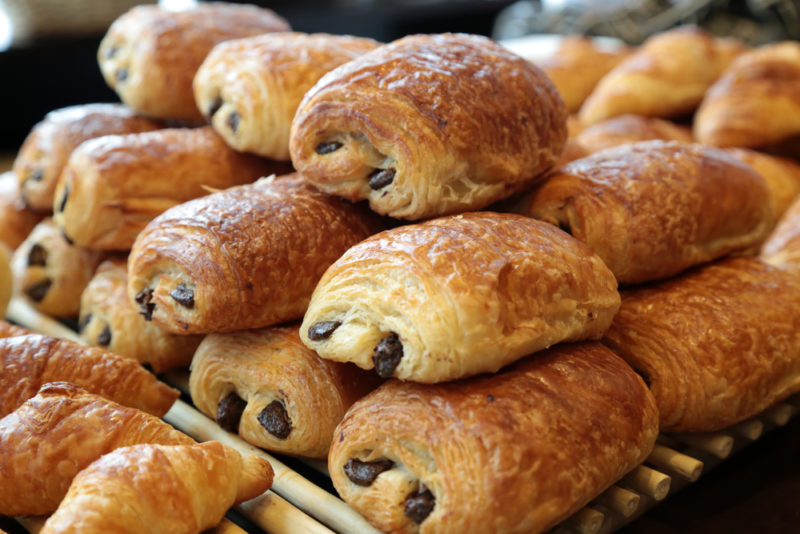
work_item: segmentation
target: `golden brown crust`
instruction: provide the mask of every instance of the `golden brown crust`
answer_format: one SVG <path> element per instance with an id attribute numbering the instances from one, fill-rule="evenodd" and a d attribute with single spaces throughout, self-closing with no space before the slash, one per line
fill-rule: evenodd
<path id="1" fill-rule="evenodd" d="M 781 271 L 754 258 L 734 258 L 699 268 L 679 277 L 657 284 L 623 292 L 623 303 L 603 341 L 647 379 L 659 409 L 661 431 L 715 431 L 747 418 L 800 390 L 800 338 L 797 334 L 800 330 L 800 288 L 795 274 Z"/>
<path id="2" fill-rule="evenodd" d="M 3 338 L 19 336 L 31 334 L 35 334 L 36 333 L 26 329 L 15 325 L 3 320 L 0 320 L 0 338 Z"/>
<path id="3" fill-rule="evenodd" d="M 189 367 L 195 350 L 202 340 L 201 336 L 180 335 L 170 334 L 151 322 L 145 321 L 138 308 L 132 305 L 128 298 L 127 289 L 127 261 L 122 259 L 106 260 L 98 267 L 93 277 L 82 294 L 79 324 L 81 338 L 89 345 L 101 346 L 114 353 L 135 359 L 140 362 L 150 365 L 154 372 L 159 373 L 178 367 Z"/>
<path id="4" fill-rule="evenodd" d="M 83 346 L 68 340 L 33 334 L 0 339 L 0 416 L 4 416 L 18 408 L 26 400 L 34 396 L 44 383 L 56 381 L 66 381 L 126 406 L 137 408 L 160 417 L 167 412 L 179 395 L 178 391 L 159 381 L 136 361 L 96 348 Z"/>
<path id="5" fill-rule="evenodd" d="M 220 189 L 251 182 L 262 176 L 284 171 L 287 165 L 235 152 L 210 126 L 195 129 L 179 128 L 120 136 L 107 136 L 86 142 L 73 152 L 63 172 L 56 191 L 54 205 L 54 220 L 76 244 L 95 249 L 129 250 L 138 234 L 148 222 L 167 209 L 180 203 L 208 194 L 208 188 Z"/>
<path id="6" fill-rule="evenodd" d="M 193 445 L 135 445 L 118 449 L 100 458 L 77 475 L 57 511 L 47 520 L 40 534 L 70 533 L 93 534 L 110 533 L 197 534 L 219 523 L 226 511 L 234 504 L 253 498 L 267 490 L 272 482 L 272 470 L 267 460 L 254 455 L 242 456 L 235 450 L 218 442 L 212 441 Z"/>
<path id="7" fill-rule="evenodd" d="M 338 428 L 328 460 L 333 484 L 342 497 L 381 530 L 399 533 L 445 533 L 474 532 L 512 533 L 542 532 L 568 516 L 642 461 L 652 448 L 658 431 L 656 406 L 644 383 L 623 361 L 597 342 L 572 345 L 564 344 L 525 359 L 499 373 L 451 383 L 428 385 L 391 380 L 354 405 Z M 343 469 L 350 458 L 365 461 L 391 460 L 394 464 L 366 487 L 353 483 Z M 432 511 L 419 525 L 404 515 L 404 500 L 424 485 L 436 500 Z"/>
<path id="8" fill-rule="evenodd" d="M 193 85 L 197 105 L 217 131 L 235 149 L 285 161 L 289 160 L 289 138 L 291 122 L 305 93 L 328 71 L 377 47 L 379 43 L 371 39 L 349 36 L 280 32 L 224 42 L 214 47 L 198 70 Z"/>
<path id="9" fill-rule="evenodd" d="M 750 166 L 760 174 L 767 184 L 771 194 L 773 210 L 776 221 L 781 218 L 800 192 L 800 164 L 790 159 L 773 156 L 747 149 L 728 149 L 727 152 L 744 163 Z"/>
<path id="10" fill-rule="evenodd" d="M 699 263 L 706 262 L 735 251 L 742 251 L 759 246 L 774 224 L 770 195 L 765 181 L 753 169 L 720 150 L 693 144 L 658 141 L 648 141 L 608 149 L 568 164 L 551 175 L 548 181 L 522 202 L 521 213 L 559 225 L 598 254 L 614 273 L 619 283 L 636 283 L 668 277 Z"/>
<path id="11" fill-rule="evenodd" d="M 582 121 L 587 125 L 596 123 L 612 117 L 628 113 L 664 118 L 682 115 L 693 111 L 701 102 L 705 93 L 735 57 L 744 51 L 744 46 L 736 40 L 716 38 L 697 27 L 683 27 L 660 33 L 650 38 L 604 77 L 584 103 L 579 114 Z"/>
<path id="12" fill-rule="evenodd" d="M 351 405 L 377 386 L 379 382 L 374 376 L 352 365 L 324 360 L 301 343 L 298 333 L 299 323 L 289 326 L 227 334 L 208 335 L 195 353 L 190 378 L 190 391 L 193 402 L 198 409 L 219 422 L 226 414 L 219 411 L 220 402 L 233 392 L 246 403 L 239 423 L 234 422 L 227 430 L 236 432 L 248 442 L 259 447 L 288 454 L 321 458 L 327 456 L 335 428 Z"/>
<path id="13" fill-rule="evenodd" d="M 155 6 L 138 6 L 121 15 L 109 28 L 98 49 L 98 63 L 108 85 L 117 92 L 123 102 L 135 110 L 145 115 L 158 118 L 201 121 L 202 117 L 195 104 L 192 88 L 193 77 L 206 56 L 215 45 L 226 40 L 251 36 L 269 32 L 289 30 L 289 24 L 269 9 L 254 6 L 220 2 L 204 2 L 190 9 L 171 11 Z"/>
<path id="14" fill-rule="evenodd" d="M 373 211 L 410 220 L 483 207 L 524 187 L 557 162 L 566 138 L 566 112 L 559 95 L 547 77 L 531 63 L 483 37 L 459 34 L 409 36 L 378 48 L 328 73 L 306 94 L 292 125 L 290 151 L 295 168 L 322 190 L 353 200 L 368 198 Z M 332 152 L 322 149 L 333 144 L 342 145 Z"/>
<path id="15" fill-rule="evenodd" d="M 225 332 L 266 326 L 300 318 L 305 311 L 311 293 L 325 269 L 351 246 L 378 230 L 373 215 L 363 208 L 317 191 L 295 174 L 222 191 L 172 208 L 151 222 L 138 237 L 129 258 L 129 300 L 139 304 L 160 327 L 175 333 Z"/>
<path id="16" fill-rule="evenodd" d="M 2 243 L 0 243 L 0 318 L 5 316 L 6 309 L 12 295 L 13 289 L 13 276 L 10 263 L 11 261 L 11 255 L 6 246 Z"/>
<path id="17" fill-rule="evenodd" d="M 21 244 L 37 223 L 41 221 L 42 216 L 27 209 L 20 195 L 20 191 L 15 173 L 11 171 L 0 173 L 0 243 L 5 244 L 9 249 L 13 250 Z"/>
<path id="18" fill-rule="evenodd" d="M 483 372 L 492 372 L 530 353 L 564 340 L 599 339 L 610 323 L 619 303 L 614 277 L 601 260 L 584 245 L 553 226 L 521 216 L 486 212 L 443 217 L 420 224 L 405 226 L 383 232 L 351 248 L 328 269 L 313 294 L 301 328 L 302 341 L 325 359 L 352 362 L 365 369 L 375 368 L 380 375 L 422 382 L 439 382 Z M 342 323 L 326 337 L 312 336 L 309 330 L 319 323 Z M 383 352 L 388 342 L 394 348 L 395 367 L 383 370 Z"/>
<path id="19" fill-rule="evenodd" d="M 707 93 L 695 117 L 695 136 L 702 143 L 718 146 L 758 147 L 777 143 L 800 135 L 800 43 L 792 40 L 760 47 L 745 54 L 736 59 Z"/>
<path id="20" fill-rule="evenodd" d="M 49 514 L 56 510 L 76 474 L 101 456 L 117 448 L 139 443 L 188 444 L 194 443 L 192 439 L 156 417 L 139 410 L 120 405 L 65 382 L 44 384 L 37 394 L 0 421 L 0 494 L 0 514 L 8 516 Z"/>
<path id="21" fill-rule="evenodd" d="M 690 129 L 665 120 L 637 115 L 624 114 L 590 126 L 575 135 L 574 140 L 586 149 L 587 155 L 608 148 L 641 141 L 654 140 L 677 141 L 685 143 L 693 142 L 692 133 Z"/>
<path id="22" fill-rule="evenodd" d="M 792 271 L 800 274 L 800 197 L 786 210 L 783 216 L 762 247 L 759 258 L 771 265 Z"/>

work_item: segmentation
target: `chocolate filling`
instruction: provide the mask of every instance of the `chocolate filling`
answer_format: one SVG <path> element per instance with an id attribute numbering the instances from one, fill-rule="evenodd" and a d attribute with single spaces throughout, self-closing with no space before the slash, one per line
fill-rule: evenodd
<path id="1" fill-rule="evenodd" d="M 58 212 L 63 212 L 65 208 L 66 202 L 67 202 L 70 191 L 69 185 L 68 185 L 64 187 L 64 192 L 62 196 L 58 206 L 57 209 Z"/>
<path id="2" fill-rule="evenodd" d="M 339 321 L 322 321 L 316 323 L 309 327 L 308 334 L 309 339 L 316 341 L 318 340 L 327 339 L 342 323 Z"/>
<path id="3" fill-rule="evenodd" d="M 221 428 L 229 432 L 238 433 L 238 430 L 242 414 L 247 404 L 235 391 L 230 393 L 219 402 L 216 417 L 216 421 Z"/>
<path id="4" fill-rule="evenodd" d="M 434 495 L 424 486 L 420 484 L 420 488 L 416 492 L 409 495 L 405 502 L 404 515 L 418 524 L 422 523 L 432 511 L 436 504 Z"/>
<path id="5" fill-rule="evenodd" d="M 334 152 L 341 148 L 343 145 L 342 143 L 333 141 L 335 142 L 325 142 L 318 144 L 315 150 L 317 154 L 322 155 L 326 155 Z"/>
<path id="6" fill-rule="evenodd" d="M 108 346 L 111 341 L 111 333 L 110 328 L 107 324 L 104 329 L 100 333 L 97 338 L 98 345 L 103 346 Z"/>
<path id="7" fill-rule="evenodd" d="M 135 296 L 135 300 L 141 309 L 139 313 L 143 316 L 146 321 L 151 321 L 155 307 L 155 303 L 152 302 L 153 294 L 153 288 L 146 288 Z"/>
<path id="8" fill-rule="evenodd" d="M 228 117 L 226 122 L 233 132 L 236 133 L 238 129 L 240 123 L 241 117 L 238 112 L 234 111 Z"/>
<path id="9" fill-rule="evenodd" d="M 369 462 L 364 462 L 354 458 L 350 458 L 346 463 L 344 467 L 344 471 L 347 477 L 354 483 L 360 486 L 368 487 L 372 484 L 379 474 L 390 469 L 394 466 L 394 462 L 388 459 Z"/>
<path id="10" fill-rule="evenodd" d="M 195 303 L 194 298 L 194 293 L 192 289 L 188 287 L 183 284 L 179 284 L 177 287 L 170 292 L 170 295 L 176 302 L 184 307 L 191 309 L 193 308 Z"/>
<path id="11" fill-rule="evenodd" d="M 31 298 L 34 302 L 40 302 L 44 299 L 52 284 L 52 281 L 49 279 L 45 279 L 33 284 L 26 287 L 25 290 L 26 295 Z"/>
<path id="12" fill-rule="evenodd" d="M 128 70 L 126 69 L 120 69 L 116 71 L 115 76 L 117 81 L 119 82 L 123 82 L 127 80 L 128 76 Z"/>
<path id="13" fill-rule="evenodd" d="M 376 190 L 382 189 L 392 183 L 396 173 L 395 169 L 390 168 L 388 169 L 377 169 L 369 175 L 369 185 L 371 189 Z"/>
<path id="14" fill-rule="evenodd" d="M 35 169 L 28 174 L 26 181 L 29 180 L 37 181 L 37 182 L 42 180 L 44 176 L 44 172 L 43 169 Z"/>
<path id="15" fill-rule="evenodd" d="M 207 113 L 207 117 L 209 118 L 213 117 L 223 104 L 223 100 L 218 96 L 211 100 Z"/>
<path id="16" fill-rule="evenodd" d="M 280 439 L 286 439 L 289 435 L 292 429 L 292 425 L 291 420 L 282 402 L 275 400 L 268 405 L 258 414 L 257 419 L 262 426 L 272 435 Z"/>
<path id="17" fill-rule="evenodd" d="M 48 251 L 41 245 L 37 243 L 32 245 L 27 258 L 27 266 L 45 266 L 47 261 L 48 255 Z"/>
<path id="18" fill-rule="evenodd" d="M 392 376 L 403 355 L 403 347 L 396 333 L 392 333 L 385 337 L 375 346 L 372 358 L 375 370 L 378 375 L 383 378 L 388 378 Z"/>
<path id="19" fill-rule="evenodd" d="M 93 319 L 93 315 L 90 313 L 80 319 L 78 325 L 78 329 L 79 333 L 82 333 L 91 321 Z"/>

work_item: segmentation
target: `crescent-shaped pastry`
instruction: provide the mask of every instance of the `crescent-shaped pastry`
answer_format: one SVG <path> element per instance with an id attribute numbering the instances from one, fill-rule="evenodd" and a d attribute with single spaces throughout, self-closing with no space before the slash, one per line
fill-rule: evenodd
<path id="1" fill-rule="evenodd" d="M 755 258 L 733 258 L 699 268 L 683 275 L 660 283 L 624 291 L 621 307 L 603 341 L 647 380 L 658 405 L 661 430 L 697 432 L 718 430 L 755 415 L 775 403 L 800 390 L 800 315 L 800 286 L 797 275 L 768 265 Z"/>
<path id="2" fill-rule="evenodd" d="M 302 341 L 324 358 L 336 361 L 349 361 L 365 369 L 374 369 L 379 376 L 430 383 L 450 380 L 479 373 L 495 371 L 520 358 L 558 342 L 600 338 L 609 325 L 619 304 L 616 280 L 602 261 L 581 243 L 549 224 L 516 215 L 480 211 L 387 230 L 351 248 L 326 271 L 313 295 L 301 327 Z"/>
<path id="3" fill-rule="evenodd" d="M 760 174 L 767 184 L 771 194 L 773 210 L 776 220 L 780 219 L 795 199 L 800 193 L 800 164 L 790 159 L 774 156 L 751 150 L 745 149 L 731 148 L 727 152 L 744 163 L 750 166 Z"/>
<path id="4" fill-rule="evenodd" d="M 159 381 L 136 361 L 96 348 L 83 346 L 68 340 L 33 334 L 0 339 L 0 416 L 4 416 L 15 410 L 27 400 L 35 395 L 44 383 L 58 381 L 66 381 L 121 404 L 142 410 L 160 417 L 167 412 L 179 395 L 178 391 Z"/>
<path id="5" fill-rule="evenodd" d="M 272 483 L 273 472 L 267 460 L 252 454 L 243 456 L 235 450 L 216 441 L 191 445 L 135 445 L 118 449 L 98 459 L 76 476 L 59 508 L 46 522 L 39 534 L 142 534 L 197 534 L 219 523 L 228 509 L 235 504 L 254 498 L 269 489 Z"/>
<path id="6" fill-rule="evenodd" d="M 759 47 L 737 58 L 707 93 L 695 117 L 694 128 L 696 138 L 702 143 L 726 147 L 758 147 L 775 144 L 800 135 L 800 43 L 792 40 Z"/>
<path id="7" fill-rule="evenodd" d="M 329 457 L 330 476 L 339 494 L 381 531 L 396 533 L 438 533 L 489 532 L 497 534 L 542 532 L 570 515 L 645 459 L 654 445 L 658 430 L 658 416 L 653 399 L 642 380 L 626 363 L 598 343 L 564 344 L 523 360 L 499 373 L 451 383 L 428 385 L 391 380 L 353 405 L 336 431 Z"/>
<path id="8" fill-rule="evenodd" d="M 327 73 L 306 95 L 291 126 L 290 152 L 295 168 L 321 190 L 353 200 L 368 199 L 372 209 L 382 214 L 411 220 L 460 211 L 480 209 L 525 187 L 557 162 L 566 139 L 566 110 L 553 84 L 536 66 L 484 37 L 463 34 L 412 35 L 380 47 Z"/>
<path id="9" fill-rule="evenodd" d="M 581 107 L 579 114 L 582 121 L 588 125 L 627 113 L 665 118 L 683 115 L 694 111 L 703 99 L 705 93 L 736 56 L 746 50 L 738 40 L 717 38 L 696 27 L 682 27 L 657 34 L 647 40 L 634 52 L 603 77 Z"/>
<path id="10" fill-rule="evenodd" d="M 25 204 L 20 195 L 20 190 L 15 173 L 11 171 L 0 173 L 0 243 L 4 244 L 11 250 L 17 248 L 42 218 L 42 216 L 27 209 Z"/>
<path id="11" fill-rule="evenodd" d="M 251 444 L 270 450 L 293 455 L 323 458 L 327 456 L 336 425 L 341 421 L 347 409 L 379 384 L 374 375 L 352 365 L 324 360 L 301 343 L 298 333 L 298 324 L 261 330 L 208 335 L 199 347 L 192 362 L 190 378 L 190 390 L 193 403 L 198 409 L 216 420 L 221 427 L 240 436 Z"/>
<path id="12" fill-rule="evenodd" d="M 4 317 L 7 306 L 12 296 L 14 281 L 10 263 L 11 263 L 11 255 L 6 246 L 0 242 L 0 317 Z"/>
<path id="13" fill-rule="evenodd" d="M 54 219 L 70 239 L 79 245 L 94 249 L 129 250 L 138 234 L 149 221 L 172 206 L 208 194 L 209 189 L 223 189 L 236 185 L 253 182 L 260 177 L 284 171 L 288 166 L 254 156 L 235 152 L 210 126 L 195 129 L 179 128 L 120 136 L 108 136 L 88 141 L 76 149 L 70 157 L 57 186 L 54 205 Z"/>
<path id="14" fill-rule="evenodd" d="M 800 196 L 793 203 L 787 210 L 763 245 L 759 255 L 760 259 L 774 266 L 790 270 L 800 274 Z"/>
<path id="15" fill-rule="evenodd" d="M 79 327 L 81 337 L 88 345 L 101 346 L 114 353 L 133 358 L 142 363 L 150 366 L 156 374 L 178 367 L 188 367 L 195 351 L 202 340 L 202 336 L 180 335 L 172 334 L 149 322 L 139 312 L 139 308 L 129 301 L 127 291 L 127 261 L 119 259 L 104 261 L 100 266 L 82 294 Z"/>
<path id="16" fill-rule="evenodd" d="M 100 69 L 106 82 L 129 107 L 144 115 L 157 118 L 199 121 L 203 118 L 195 103 L 192 88 L 193 77 L 206 56 L 216 44 L 227 40 L 257 35 L 264 33 L 289 30 L 289 24 L 269 9 L 248 5 L 220 2 L 202 2 L 188 9 L 174 11 L 151 5 L 134 7 L 113 22 L 100 44 L 97 56 Z"/>
<path id="17" fill-rule="evenodd" d="M 573 140 L 579 144 L 587 151 L 587 155 L 611 147 L 643 141 L 654 140 L 677 141 L 685 143 L 693 142 L 691 129 L 661 119 L 637 115 L 625 114 L 597 123 L 586 128 L 574 136 Z"/>
<path id="18" fill-rule="evenodd" d="M 770 192 L 763 178 L 751 168 L 721 150 L 694 144 L 658 141 L 647 141 L 605 150 L 563 166 L 521 203 L 520 212 L 559 226 L 587 245 L 604 260 L 620 283 L 639 283 L 672 276 L 694 265 L 712 260 L 729 253 L 757 248 L 774 225 Z"/>
<path id="19" fill-rule="evenodd" d="M 317 191 L 295 174 L 274 180 L 266 180 L 216 193 L 172 208 L 154 220 L 139 235 L 129 257 L 128 298 L 139 307 L 144 316 L 168 331 L 180 334 L 224 332 L 268 326 L 302 317 L 315 286 L 325 270 L 350 247 L 378 230 L 376 222 L 368 210 Z"/>
<path id="20" fill-rule="evenodd" d="M 371 39 L 340 35 L 281 32 L 224 42 L 214 47 L 198 70 L 193 82 L 195 99 L 199 108 L 220 135 L 236 150 L 250 152 L 278 160 L 288 161 L 290 126 L 296 111 L 306 92 L 328 71 L 377 47 L 379 43 Z"/>
<path id="21" fill-rule="evenodd" d="M 77 317 L 79 313 L 81 293 L 91 279 L 96 268 L 106 256 L 103 252 L 91 250 L 76 246 L 69 242 L 51 218 L 47 218 L 37 225 L 30 234 L 14 253 L 13 268 L 19 289 L 35 309 L 42 313 L 56 317 Z"/>
<path id="22" fill-rule="evenodd" d="M 50 514 L 56 510 L 76 474 L 103 455 L 117 448 L 140 443 L 154 443 L 171 445 L 195 443 L 192 439 L 156 417 L 139 410 L 123 406 L 65 382 L 46 383 L 38 393 L 0 421 L 0 499 L 0 515 L 13 516 Z"/>
<path id="23" fill-rule="evenodd" d="M 84 141 L 105 135 L 135 133 L 155 130 L 163 127 L 163 125 L 140 116 L 122 104 L 85 104 L 54 110 L 47 114 L 43 120 L 34 126 L 21 147 L 14 163 L 14 168 L 25 203 L 32 209 L 46 213 L 52 212 L 54 192 L 60 175 L 72 151 Z"/>

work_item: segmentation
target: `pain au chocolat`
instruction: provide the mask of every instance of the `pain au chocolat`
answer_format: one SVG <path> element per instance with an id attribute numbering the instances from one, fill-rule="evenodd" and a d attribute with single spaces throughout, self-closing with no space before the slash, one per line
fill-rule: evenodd
<path id="1" fill-rule="evenodd" d="M 654 445 L 658 430 L 658 416 L 653 398 L 642 380 L 625 362 L 599 343 L 563 344 L 524 359 L 498 373 L 435 385 L 391 380 L 353 405 L 336 431 L 329 457 L 330 476 L 338 493 L 381 531 L 396 533 L 443 533 L 481 532 L 498 534 L 543 532 L 570 515 L 645 459 Z"/>
<path id="2" fill-rule="evenodd" d="M 771 196 L 765 181 L 756 171 L 721 150 L 694 144 L 658 141 L 647 141 L 608 149 L 570 163 L 555 171 L 542 186 L 535 190 L 516 207 L 519 212 L 557 225 L 587 245 L 604 260 L 620 283 L 638 283 L 672 276 L 694 265 L 709 261 L 735 251 L 756 250 L 774 225 Z"/>
<path id="3" fill-rule="evenodd" d="M 301 327 L 302 341 L 325 359 L 349 361 L 365 369 L 374 369 L 378 375 L 422 382 L 437 382 L 496 370 L 524 356 L 558 342 L 600 338 L 620 305 L 616 281 L 602 260 L 581 243 L 552 225 L 517 215 L 482 212 L 472 212 L 388 230 L 352 247 L 326 271 L 313 295 Z"/>
<path id="4" fill-rule="evenodd" d="M 484 37 L 463 34 L 412 35 L 380 47 L 327 73 L 305 96 L 292 123 L 290 151 L 295 168 L 321 190 L 353 200 L 368 199 L 372 209 L 382 214 L 412 220 L 461 211 L 480 209 L 529 185 L 557 162 L 566 139 L 566 111 L 558 93 L 544 73 L 529 62 Z"/>

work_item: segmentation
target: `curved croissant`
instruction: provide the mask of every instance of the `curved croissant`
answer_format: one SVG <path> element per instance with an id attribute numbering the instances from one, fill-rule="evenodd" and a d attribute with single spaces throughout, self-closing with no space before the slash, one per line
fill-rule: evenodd
<path id="1" fill-rule="evenodd" d="M 194 443 L 192 439 L 156 417 L 134 408 L 125 407 L 66 382 L 54 382 L 43 385 L 38 393 L 0 421 L 0 499 L 0 515 L 12 516 L 49 514 L 56 510 L 76 474 L 101 456 L 117 448 L 139 443 L 188 444 Z"/>
<path id="2" fill-rule="evenodd" d="M 25 203 L 20 194 L 20 190 L 16 176 L 11 170 L 0 174 L 0 243 L 5 245 L 12 250 L 18 247 L 41 219 L 41 215 L 33 212 L 26 208 Z"/>
<path id="3" fill-rule="evenodd" d="M 118 449 L 100 458 L 77 475 L 57 511 L 46 522 L 40 534 L 106 534 L 112 532 L 116 534 L 197 534 L 217 524 L 231 506 L 258 496 L 269 488 L 272 482 L 272 469 L 267 461 L 255 455 L 242 456 L 237 451 L 218 442 L 212 441 L 193 445 L 135 445 Z"/>

